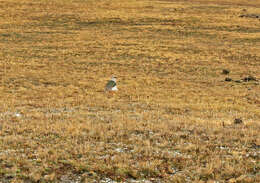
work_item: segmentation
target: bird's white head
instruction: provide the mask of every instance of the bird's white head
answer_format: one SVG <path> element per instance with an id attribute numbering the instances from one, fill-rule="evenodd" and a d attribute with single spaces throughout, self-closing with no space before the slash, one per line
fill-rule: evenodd
<path id="1" fill-rule="evenodd" d="M 116 76 L 112 76 L 111 80 L 115 82 L 116 82 Z"/>

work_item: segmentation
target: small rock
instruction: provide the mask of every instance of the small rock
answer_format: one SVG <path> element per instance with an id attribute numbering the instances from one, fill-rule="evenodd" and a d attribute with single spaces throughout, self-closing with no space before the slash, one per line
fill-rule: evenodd
<path id="1" fill-rule="evenodd" d="M 242 119 L 238 118 L 237 117 L 234 121 L 234 124 L 242 124 L 243 123 Z"/>
<path id="2" fill-rule="evenodd" d="M 221 73 L 226 75 L 230 73 L 230 71 L 226 69 L 224 69 L 221 71 L 223 72 Z"/>
<path id="3" fill-rule="evenodd" d="M 245 18 L 258 18 L 256 19 L 260 18 L 260 14 L 243 14 L 238 17 Z"/>
<path id="4" fill-rule="evenodd" d="M 224 79 L 226 80 L 225 81 L 229 82 L 233 80 L 232 79 L 228 77 Z"/>
<path id="5" fill-rule="evenodd" d="M 20 117 L 23 116 L 19 113 L 14 113 L 14 116 L 16 117 Z"/>
<path id="6" fill-rule="evenodd" d="M 252 76 L 247 76 L 249 77 L 246 77 L 242 80 L 245 82 L 253 81 L 257 81 L 257 79 L 256 78 Z"/>
<path id="7" fill-rule="evenodd" d="M 260 149 L 260 145 L 255 144 L 257 143 L 252 143 L 251 148 L 258 149 Z"/>
<path id="8" fill-rule="evenodd" d="M 235 80 L 236 83 L 241 83 L 241 80 Z"/>

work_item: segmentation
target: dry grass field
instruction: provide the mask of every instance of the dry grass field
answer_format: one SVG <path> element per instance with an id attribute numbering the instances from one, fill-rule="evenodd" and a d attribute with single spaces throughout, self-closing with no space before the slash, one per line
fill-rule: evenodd
<path id="1" fill-rule="evenodd" d="M 71 0 L 0 0 L 0 177 L 0 182 L 60 182 L 64 183 L 89 182 L 130 182 L 135 183 L 194 182 L 225 183 L 260 182 L 260 1 L 235 0 Z M 118 92 L 112 96 L 104 93 L 104 86 L 113 74 L 118 78 Z"/>

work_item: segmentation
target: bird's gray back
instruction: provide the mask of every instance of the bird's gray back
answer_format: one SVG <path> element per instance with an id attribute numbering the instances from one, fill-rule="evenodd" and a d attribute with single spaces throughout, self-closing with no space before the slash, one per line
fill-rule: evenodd
<path id="1" fill-rule="evenodd" d="M 106 89 L 110 89 L 116 86 L 116 82 L 115 82 L 111 80 L 107 82 L 109 83 L 106 84 Z"/>

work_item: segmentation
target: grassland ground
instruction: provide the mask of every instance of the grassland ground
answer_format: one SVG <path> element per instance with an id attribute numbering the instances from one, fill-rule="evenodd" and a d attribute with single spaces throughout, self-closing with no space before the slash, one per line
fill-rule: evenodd
<path id="1" fill-rule="evenodd" d="M 127 1 L 115 0 L 57 0 L 53 1 L 39 0 L 1 0 L 0 5 L 0 131 L 0 182 L 174 182 L 260 182 L 260 132 L 260 2 L 241 0 L 192 0 L 188 1 L 176 0 L 131 0 Z M 118 92 L 113 96 L 107 96 L 104 90 L 105 83 L 114 74 L 118 79 Z M 235 119 L 242 124 L 234 124 Z"/>

